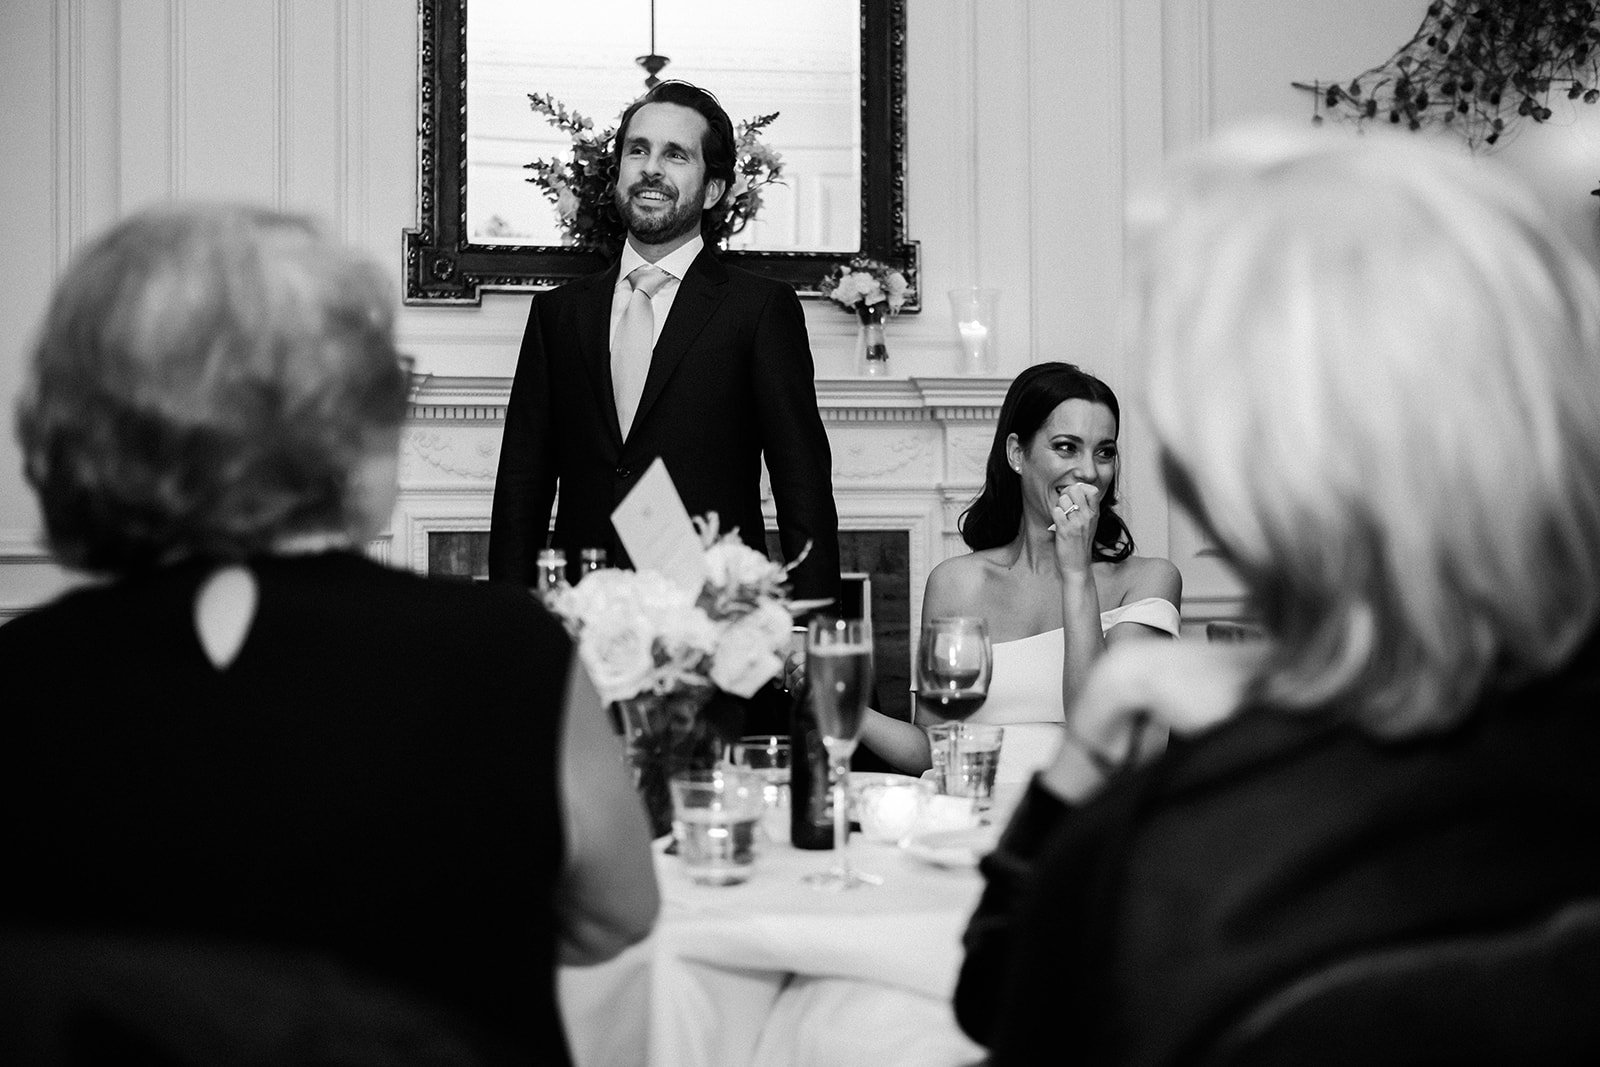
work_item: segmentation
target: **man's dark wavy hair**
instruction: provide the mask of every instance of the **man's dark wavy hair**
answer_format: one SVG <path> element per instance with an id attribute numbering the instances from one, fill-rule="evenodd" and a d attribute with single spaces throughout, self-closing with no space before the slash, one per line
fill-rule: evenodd
<path id="1" fill-rule="evenodd" d="M 714 95 L 709 91 L 683 80 L 669 80 L 661 82 L 633 102 L 622 115 L 612 147 L 613 175 L 618 172 L 629 123 L 637 111 L 646 104 L 668 103 L 690 108 L 706 118 L 708 128 L 702 140 L 702 154 L 705 162 L 707 179 L 720 179 L 723 183 L 723 193 L 717 204 L 703 212 L 701 222 L 702 232 L 709 244 L 712 235 L 719 227 L 726 212 L 735 178 L 736 140 L 732 122 Z"/>
<path id="2" fill-rule="evenodd" d="M 1014 433 L 1025 447 L 1029 446 L 1042 425 L 1059 404 L 1074 398 L 1108 406 L 1120 432 L 1120 406 L 1114 393 L 1104 382 L 1074 365 L 1062 362 L 1047 362 L 1028 367 L 1014 379 L 1003 402 L 993 443 L 987 457 L 984 487 L 962 515 L 958 525 L 966 544 L 975 551 L 1009 544 L 1017 535 L 1023 514 L 1020 475 L 1009 466 L 1006 447 L 1008 436 Z M 1131 533 L 1112 509 L 1117 500 L 1115 481 L 1105 491 L 1095 538 L 1094 560 L 1115 562 L 1128 558 L 1135 551 Z"/>

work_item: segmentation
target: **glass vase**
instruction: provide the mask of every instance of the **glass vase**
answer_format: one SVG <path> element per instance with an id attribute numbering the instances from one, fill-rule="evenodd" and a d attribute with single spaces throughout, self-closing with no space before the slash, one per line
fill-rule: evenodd
<path id="1" fill-rule="evenodd" d="M 889 355 L 886 343 L 884 326 L 888 313 L 888 306 L 885 301 L 869 305 L 864 304 L 856 306 L 859 320 L 857 346 L 857 360 L 858 372 L 871 377 L 887 377 Z"/>
<path id="2" fill-rule="evenodd" d="M 668 782 L 675 772 L 690 770 L 709 770 L 718 766 L 731 733 L 739 728 L 738 723 L 722 723 L 715 690 L 696 688 L 664 694 L 644 694 L 615 702 L 625 742 L 625 758 L 649 818 L 652 837 L 661 837 L 671 832 L 673 810 Z"/>

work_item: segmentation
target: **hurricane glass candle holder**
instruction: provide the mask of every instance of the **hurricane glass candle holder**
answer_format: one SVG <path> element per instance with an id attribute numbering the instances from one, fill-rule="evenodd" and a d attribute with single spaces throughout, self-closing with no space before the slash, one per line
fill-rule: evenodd
<path id="1" fill-rule="evenodd" d="M 967 375 L 992 375 L 996 373 L 998 348 L 997 338 L 999 290 L 974 286 L 957 288 L 949 291 L 958 346 L 957 373 Z"/>

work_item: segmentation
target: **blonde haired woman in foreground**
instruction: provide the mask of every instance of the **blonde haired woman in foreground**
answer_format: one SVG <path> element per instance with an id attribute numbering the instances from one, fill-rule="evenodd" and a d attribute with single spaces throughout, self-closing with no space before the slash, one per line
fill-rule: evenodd
<path id="1" fill-rule="evenodd" d="M 1066 751 L 1036 782 L 985 868 L 989 887 L 967 933 L 968 957 L 955 1003 L 963 1026 L 1005 1065 L 1069 1047 L 1087 1063 L 1195 1063 L 1269 995 L 1335 961 L 1454 936 L 1495 936 L 1549 920 L 1571 903 L 1600 895 L 1600 646 L 1600 279 L 1520 185 L 1495 165 L 1410 139 L 1260 128 L 1224 138 L 1175 167 L 1162 195 L 1137 215 L 1134 338 L 1169 487 L 1237 572 L 1269 639 L 1255 647 L 1147 643 L 1107 652 L 1070 712 L 1075 730 L 1103 766 L 1127 755 L 1136 723 L 1151 716 L 1175 735 L 1164 755 L 1103 777 Z M 1470 983 L 1444 984 L 1425 995 L 1450 1006 L 1450 1023 L 1424 1038 L 1401 1022 L 1421 1014 L 1398 1002 L 1380 1019 L 1352 1018 L 1301 1059 L 1407 1057 L 1421 1040 L 1455 1041 L 1430 1055 L 1538 1060 L 1594 1054 L 1595 1032 L 1521 1023 L 1498 995 L 1475 1000 Z M 1560 984 L 1540 1010 L 1561 1008 Z"/>

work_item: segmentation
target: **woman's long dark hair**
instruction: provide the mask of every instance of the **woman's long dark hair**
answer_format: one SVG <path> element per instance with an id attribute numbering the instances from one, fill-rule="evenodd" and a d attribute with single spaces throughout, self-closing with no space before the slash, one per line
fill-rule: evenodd
<path id="1" fill-rule="evenodd" d="M 1120 406 L 1114 393 L 1103 381 L 1069 363 L 1047 362 L 1028 367 L 1015 378 L 1004 401 L 987 461 L 983 489 L 962 514 L 957 526 L 968 546 L 975 551 L 1009 544 L 1017 535 L 1022 517 L 1020 475 L 1009 466 L 1006 443 L 1012 433 L 1027 447 L 1056 406 L 1069 399 L 1080 399 L 1105 405 L 1111 412 L 1120 433 Z M 1135 544 L 1124 522 L 1111 510 L 1117 500 L 1114 480 L 1102 500 L 1093 553 L 1094 560 L 1116 562 L 1132 556 Z"/>

